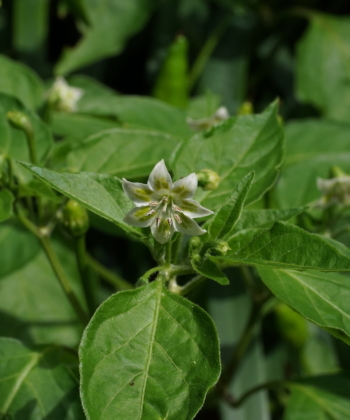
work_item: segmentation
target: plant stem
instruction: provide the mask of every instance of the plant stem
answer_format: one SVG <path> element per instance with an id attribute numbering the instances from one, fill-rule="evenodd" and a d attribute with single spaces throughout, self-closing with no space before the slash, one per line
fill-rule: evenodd
<path id="1" fill-rule="evenodd" d="M 244 401 L 257 392 L 258 392 L 265 389 L 272 389 L 279 388 L 283 386 L 288 382 L 284 380 L 275 380 L 277 381 L 272 381 L 261 384 L 254 387 L 253 387 L 240 396 L 238 399 L 234 399 L 233 395 L 227 394 L 224 396 L 224 400 L 232 407 L 236 408 L 240 406 Z"/>
<path id="2" fill-rule="evenodd" d="M 85 235 L 82 235 L 74 239 L 74 244 L 77 262 L 80 274 L 82 286 L 83 288 L 86 301 L 90 316 L 93 314 L 96 308 L 91 278 L 90 278 L 87 264 L 86 247 Z"/>
<path id="3" fill-rule="evenodd" d="M 27 218 L 22 209 L 17 205 L 14 206 L 14 211 L 17 217 L 22 224 L 32 233 L 37 237 L 40 238 L 41 235 L 39 230 L 37 226 Z"/>
<path id="4" fill-rule="evenodd" d="M 247 323 L 240 339 L 236 347 L 231 359 L 216 386 L 220 394 L 225 398 L 228 393 L 227 389 L 236 373 L 239 366 L 248 348 L 254 333 L 255 328 L 257 323 L 260 319 L 262 314 L 262 309 L 264 305 L 264 302 L 252 302 L 252 306 L 250 314 Z"/>
<path id="5" fill-rule="evenodd" d="M 33 164 L 37 165 L 38 163 L 36 151 L 36 147 L 35 140 L 34 130 L 30 127 L 23 126 L 23 130 L 25 133 L 27 140 L 28 147 L 29 151 L 30 159 Z"/>
<path id="6" fill-rule="evenodd" d="M 228 26 L 230 22 L 232 17 L 230 13 L 224 17 L 214 29 L 204 44 L 195 61 L 190 72 L 188 82 L 188 88 L 189 92 L 192 90 L 195 84 L 202 73 L 207 62 L 220 40 Z"/>
<path id="7" fill-rule="evenodd" d="M 190 292 L 194 289 L 205 280 L 206 280 L 206 277 L 201 275 L 198 275 L 196 276 L 183 286 L 178 286 L 177 285 L 176 290 L 172 290 L 173 292 L 183 296 L 184 295 L 188 294 Z"/>
<path id="8" fill-rule="evenodd" d="M 135 288 L 132 284 L 127 281 L 123 279 L 115 273 L 108 269 L 92 257 L 92 256 L 88 255 L 86 257 L 86 262 L 91 269 L 93 270 L 105 280 L 115 287 L 116 289 L 121 291 L 124 290 L 129 290 Z"/>
<path id="9" fill-rule="evenodd" d="M 149 278 L 152 274 L 163 270 L 165 268 L 162 266 L 156 266 L 158 267 L 154 267 L 146 272 L 144 275 L 142 275 L 141 279 L 143 279 L 147 281 L 149 280 Z"/>
<path id="10" fill-rule="evenodd" d="M 170 267 L 171 261 L 172 254 L 171 256 L 172 250 L 172 242 L 170 239 L 166 244 L 166 250 L 165 261 L 165 265 L 166 267 Z"/>
<path id="11" fill-rule="evenodd" d="M 52 268 L 62 288 L 70 302 L 81 322 L 85 325 L 87 324 L 89 320 L 87 315 L 76 296 L 64 271 L 52 246 L 49 238 L 45 236 L 39 236 L 39 239 L 47 257 Z"/>

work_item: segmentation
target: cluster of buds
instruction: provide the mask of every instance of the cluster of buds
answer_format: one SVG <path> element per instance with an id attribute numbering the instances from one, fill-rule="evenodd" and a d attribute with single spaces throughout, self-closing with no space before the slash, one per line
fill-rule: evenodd
<path id="1" fill-rule="evenodd" d="M 228 111 L 226 107 L 222 106 L 216 110 L 214 114 L 207 118 L 202 119 L 198 120 L 194 120 L 190 118 L 187 118 L 187 122 L 190 127 L 194 130 L 197 131 L 201 131 L 206 130 L 221 122 L 230 118 L 229 112 Z"/>
<path id="2" fill-rule="evenodd" d="M 335 177 L 328 179 L 317 178 L 317 186 L 323 196 L 318 202 L 317 205 L 319 207 L 328 207 L 332 205 L 340 205 L 345 207 L 350 206 L 350 176 L 345 173 L 338 167 L 332 168 L 332 172 Z"/>
<path id="3" fill-rule="evenodd" d="M 84 92 L 83 90 L 75 87 L 70 86 L 67 82 L 63 77 L 58 77 L 50 89 L 46 94 L 46 98 L 49 105 L 54 109 L 58 111 L 73 112 L 77 111 L 77 104 L 81 97 L 83 96 Z"/>

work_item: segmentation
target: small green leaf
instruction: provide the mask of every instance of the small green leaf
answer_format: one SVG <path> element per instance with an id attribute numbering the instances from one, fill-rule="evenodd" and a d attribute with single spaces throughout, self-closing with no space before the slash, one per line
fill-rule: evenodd
<path id="1" fill-rule="evenodd" d="M 350 344 L 350 315 L 348 309 L 348 301 L 350 297 L 350 286 L 345 276 L 337 273 L 324 273 L 315 271 L 305 272 L 265 268 L 261 267 L 259 273 L 264 282 L 277 297 L 293 308 L 306 318 L 337 336 L 343 338 L 339 333 L 344 332 L 348 337 L 344 340 Z"/>
<path id="2" fill-rule="evenodd" d="M 133 206 L 131 202 L 123 191 L 121 180 L 116 177 L 107 175 L 84 172 L 76 174 L 66 173 L 59 173 L 22 162 L 21 164 L 40 179 L 53 188 L 72 199 L 75 200 L 88 209 L 114 223 L 129 233 L 138 238 L 142 237 L 140 229 L 131 226 L 123 222 L 125 215 Z"/>
<path id="3" fill-rule="evenodd" d="M 209 224 L 208 229 L 209 235 L 211 239 L 227 238 L 230 234 L 239 219 L 247 196 L 254 178 L 254 172 L 252 171 L 243 178 L 238 184 L 231 195 L 221 207 L 217 211 Z"/>
<path id="4" fill-rule="evenodd" d="M 4 56 L 0 55 L 0 92 L 13 96 L 23 103 L 27 107 L 33 109 L 37 108 L 42 101 L 42 97 L 44 90 L 43 83 L 31 69 L 18 62 L 12 60 Z"/>
<path id="5" fill-rule="evenodd" d="M 208 314 L 199 307 L 186 299 L 171 293 L 163 287 L 161 281 L 155 281 L 135 290 L 117 293 L 102 304 L 93 317 L 84 333 L 80 348 L 81 376 L 81 395 L 84 408 L 88 419 L 115 420 L 118 412 L 118 418 L 125 420 L 157 419 L 178 420 L 191 420 L 201 407 L 208 389 L 217 382 L 220 372 L 219 345 L 215 326 Z"/>
<path id="6" fill-rule="evenodd" d="M 139 179 L 143 177 L 147 177 L 158 162 L 163 159 L 168 160 L 175 148 L 179 143 L 178 139 L 167 134 L 142 130 L 133 130 L 114 129 L 104 131 L 90 137 L 76 146 L 72 152 L 67 155 L 67 164 L 70 170 L 77 172 L 84 171 L 105 173 L 129 179 Z"/>
<path id="7" fill-rule="evenodd" d="M 226 276 L 212 261 L 208 259 L 204 259 L 204 261 L 197 263 L 196 261 L 192 260 L 191 259 L 191 264 L 194 270 L 198 273 L 208 278 L 217 282 L 222 285 L 228 285 L 229 281 Z"/>
<path id="8" fill-rule="evenodd" d="M 291 382 L 288 386 L 292 392 L 292 394 L 285 411 L 284 420 L 307 420 L 311 419 L 324 420 L 348 420 L 350 416 L 350 401 L 349 396 L 350 378 L 348 374 L 340 373 L 342 374 L 325 375 Z"/>
<path id="9" fill-rule="evenodd" d="M 0 222 L 2 222 L 7 219 L 11 217 L 13 214 L 13 205 L 14 197 L 11 191 L 4 189 L 5 190 L 0 190 Z"/>
<path id="10" fill-rule="evenodd" d="M 83 420 L 84 416 L 81 407 L 79 398 L 78 379 L 74 372 L 77 362 L 76 356 L 64 349 L 56 346 L 42 347 L 27 347 L 19 341 L 7 338 L 0 338 L 0 419 L 33 420 L 43 420 L 51 418 L 63 420 Z"/>
<path id="11" fill-rule="evenodd" d="M 298 227 L 284 222 L 276 222 L 271 229 L 249 229 L 238 232 L 227 241 L 228 244 L 231 249 L 226 256 L 214 257 L 210 257 L 213 261 L 222 263 L 225 266 L 242 264 L 273 267 L 275 268 L 314 269 L 322 271 L 350 271 L 350 254 L 344 250 L 345 247 L 340 248 L 335 246 L 320 236 L 309 233 Z"/>
<path id="12" fill-rule="evenodd" d="M 279 210 L 275 209 L 262 209 L 254 210 L 244 209 L 231 234 L 245 229 L 252 228 L 262 228 L 271 227 L 277 221 L 285 221 L 305 211 L 307 207 L 298 207 L 300 208 L 283 209 Z"/>
<path id="13" fill-rule="evenodd" d="M 274 183 L 277 175 L 277 171 L 282 162 L 284 147 L 284 139 L 283 130 L 278 119 L 278 105 L 277 100 L 261 114 L 236 117 L 230 119 L 205 132 L 196 134 L 188 140 L 184 142 L 176 154 L 173 164 L 176 179 L 187 175 L 192 172 L 198 172 L 204 169 L 210 169 L 219 174 L 221 179 L 218 189 L 206 191 L 198 191 L 196 197 L 204 206 L 212 210 L 218 208 L 232 192 L 234 186 L 251 170 L 255 170 L 255 177 L 246 204 L 250 204 L 262 196 Z"/>

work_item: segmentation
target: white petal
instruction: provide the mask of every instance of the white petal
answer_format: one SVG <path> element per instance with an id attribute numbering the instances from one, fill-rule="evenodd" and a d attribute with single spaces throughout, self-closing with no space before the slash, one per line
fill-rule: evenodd
<path id="1" fill-rule="evenodd" d="M 197 177 L 195 173 L 193 173 L 175 182 L 173 186 L 172 194 L 174 198 L 183 199 L 192 198 L 194 195 L 196 191 L 198 185 L 198 181 Z"/>
<path id="2" fill-rule="evenodd" d="M 148 182 L 149 187 L 156 193 L 166 193 L 172 190 L 172 179 L 165 165 L 164 160 L 162 160 L 156 164 L 149 177 Z"/>
<path id="3" fill-rule="evenodd" d="M 124 191 L 133 202 L 138 206 L 143 206 L 150 202 L 159 200 L 159 196 L 152 191 L 147 184 L 137 183 L 130 182 L 123 178 L 122 183 Z"/>
<path id="4" fill-rule="evenodd" d="M 135 207 L 129 211 L 123 220 L 126 223 L 133 226 L 140 227 L 146 227 L 150 226 L 154 219 L 156 215 L 156 213 L 148 214 L 149 212 L 153 210 L 152 207 L 148 206 L 143 206 L 145 207 Z"/>
<path id="5" fill-rule="evenodd" d="M 190 199 L 185 199 L 187 200 L 174 200 L 176 206 L 178 206 L 185 215 L 191 218 L 194 218 L 207 216 L 213 214 L 214 212 L 210 210 L 205 208 L 198 203 L 194 200 Z"/>
<path id="6" fill-rule="evenodd" d="M 166 243 L 172 236 L 175 231 L 174 227 L 173 222 L 169 224 L 168 220 L 162 218 L 159 220 L 159 224 L 157 228 L 157 219 L 152 223 L 151 228 L 152 235 L 153 235 L 156 241 L 162 244 Z"/>
<path id="7" fill-rule="evenodd" d="M 190 235 L 201 235 L 207 232 L 204 230 L 194 221 L 190 218 L 185 215 L 181 213 L 177 215 L 180 217 L 181 223 L 179 223 L 175 218 L 175 229 L 179 232 L 184 233 Z"/>

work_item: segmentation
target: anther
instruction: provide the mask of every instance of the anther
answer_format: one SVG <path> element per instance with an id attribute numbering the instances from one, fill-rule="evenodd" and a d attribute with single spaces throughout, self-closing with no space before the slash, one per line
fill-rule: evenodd
<path id="1" fill-rule="evenodd" d="M 159 204 L 159 202 L 151 202 L 150 201 L 149 206 L 158 206 Z"/>
<path id="2" fill-rule="evenodd" d="M 179 215 L 175 214 L 174 215 L 174 216 L 176 220 L 178 223 L 182 223 L 181 219 L 180 219 Z"/>
<path id="3" fill-rule="evenodd" d="M 179 206 L 174 205 L 172 206 L 174 211 L 181 212 L 182 212 L 181 208 L 177 207 Z"/>
<path id="4" fill-rule="evenodd" d="M 156 227 L 158 228 L 160 224 L 161 218 L 157 218 L 156 221 Z"/>
<path id="5" fill-rule="evenodd" d="M 152 214 L 156 212 L 154 211 L 156 210 L 152 209 L 148 211 L 146 215 L 147 216 L 151 215 Z"/>
<path id="6" fill-rule="evenodd" d="M 174 225 L 173 224 L 173 220 L 170 218 L 168 218 L 167 221 L 170 226 Z"/>

